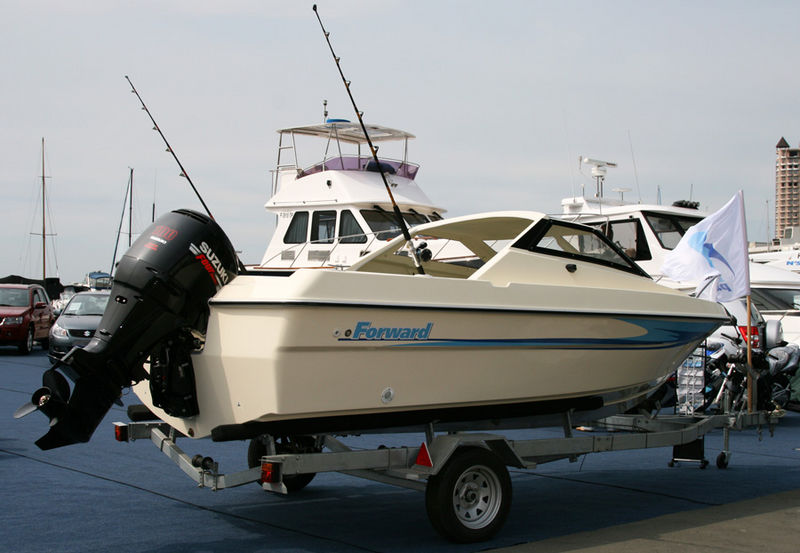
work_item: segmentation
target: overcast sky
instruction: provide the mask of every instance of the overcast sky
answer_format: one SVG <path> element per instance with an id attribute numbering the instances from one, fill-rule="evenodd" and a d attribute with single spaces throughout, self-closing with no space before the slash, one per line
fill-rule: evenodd
<path id="1" fill-rule="evenodd" d="M 609 172 L 605 189 L 631 188 L 624 198 L 655 204 L 660 186 L 663 203 L 692 198 L 711 212 L 744 189 L 750 240 L 763 240 L 774 231 L 774 146 L 783 135 L 793 147 L 800 143 L 800 75 L 795 63 L 800 44 L 800 2 L 493 1 L 319 1 L 319 10 L 366 121 L 413 132 L 409 157 L 423 165 L 417 180 L 434 202 L 455 215 L 487 210 L 524 208 L 551 213 L 560 211 L 560 200 L 593 182 L 577 170 L 579 154 L 620 164 Z M 45 165 L 58 271 L 63 283 L 81 280 L 89 270 L 109 270 L 129 171 L 135 168 L 135 233 L 147 227 L 154 198 L 158 212 L 199 205 L 123 77 L 129 75 L 217 219 L 247 263 L 258 263 L 273 229 L 273 217 L 262 208 L 269 193 L 279 128 L 321 122 L 323 98 L 329 101 L 330 116 L 353 118 L 352 110 L 309 2 L 252 0 L 121 1 L 107 0 L 58 1 L 3 0 L 0 15 L 0 217 L 0 275 L 41 276 L 40 226 L 41 138 L 45 138 Z M 55 260 L 48 255 L 48 276 L 56 276 Z"/>

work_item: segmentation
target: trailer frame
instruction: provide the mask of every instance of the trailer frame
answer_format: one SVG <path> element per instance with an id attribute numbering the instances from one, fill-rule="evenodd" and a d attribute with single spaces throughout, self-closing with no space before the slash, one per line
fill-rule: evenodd
<path id="1" fill-rule="evenodd" d="M 325 472 L 335 472 L 425 492 L 429 518 L 436 530 L 452 541 L 471 542 L 488 539 L 501 528 L 510 505 L 510 481 L 506 466 L 532 470 L 541 464 L 562 459 L 573 461 L 586 454 L 695 444 L 713 430 L 723 429 L 723 450 L 717 460 L 717 468 L 726 468 L 730 459 L 730 432 L 756 426 L 761 440 L 763 426 L 767 426 L 771 436 L 780 416 L 776 410 L 722 414 L 665 415 L 631 414 L 614 415 L 591 422 L 592 431 L 575 434 L 569 413 L 562 414 L 564 436 L 555 438 L 511 439 L 499 433 L 466 431 L 437 433 L 433 422 L 424 427 L 425 439 L 419 447 L 385 447 L 356 451 L 339 439 L 347 435 L 327 434 L 315 436 L 318 451 L 306 453 L 278 453 L 272 436 L 264 436 L 267 454 L 261 457 L 261 465 L 228 474 L 220 473 L 219 464 L 210 457 L 186 454 L 175 442 L 184 435 L 164 422 L 114 422 L 115 434 L 117 441 L 148 439 L 200 487 L 218 490 L 259 482 L 264 490 L 287 495 L 286 478 Z M 670 466 L 679 460 L 701 460 L 697 459 L 677 459 L 673 457 Z M 701 469 L 709 463 L 702 459 Z"/>

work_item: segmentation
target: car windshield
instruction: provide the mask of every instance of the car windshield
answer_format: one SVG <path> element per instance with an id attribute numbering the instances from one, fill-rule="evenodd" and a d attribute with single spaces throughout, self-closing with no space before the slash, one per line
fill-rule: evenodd
<path id="1" fill-rule="evenodd" d="M 28 289 L 10 288 L 0 288 L 0 306 L 21 307 L 25 307 L 29 305 L 28 294 Z"/>
<path id="2" fill-rule="evenodd" d="M 78 294 L 73 297 L 63 312 L 64 315 L 83 316 L 102 316 L 109 299 L 109 295 L 86 295 Z"/>

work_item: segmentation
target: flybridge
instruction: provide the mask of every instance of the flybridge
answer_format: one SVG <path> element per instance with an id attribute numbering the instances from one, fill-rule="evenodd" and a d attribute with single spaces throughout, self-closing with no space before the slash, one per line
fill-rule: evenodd
<path id="1" fill-rule="evenodd" d="M 373 327 L 371 322 L 362 321 L 357 323 L 354 332 L 350 338 L 344 338 L 348 340 L 427 340 L 434 324 L 429 322 L 425 327 Z"/>

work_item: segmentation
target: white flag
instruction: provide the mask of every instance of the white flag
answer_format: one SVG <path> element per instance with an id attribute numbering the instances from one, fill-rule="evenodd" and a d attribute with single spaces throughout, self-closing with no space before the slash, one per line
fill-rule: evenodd
<path id="1" fill-rule="evenodd" d="M 698 294 L 720 302 L 733 300 L 750 294 L 750 283 L 747 248 L 746 225 L 742 190 L 719 210 L 688 229 L 674 250 L 666 256 L 662 269 L 664 275 L 674 280 L 698 282 Z"/>

